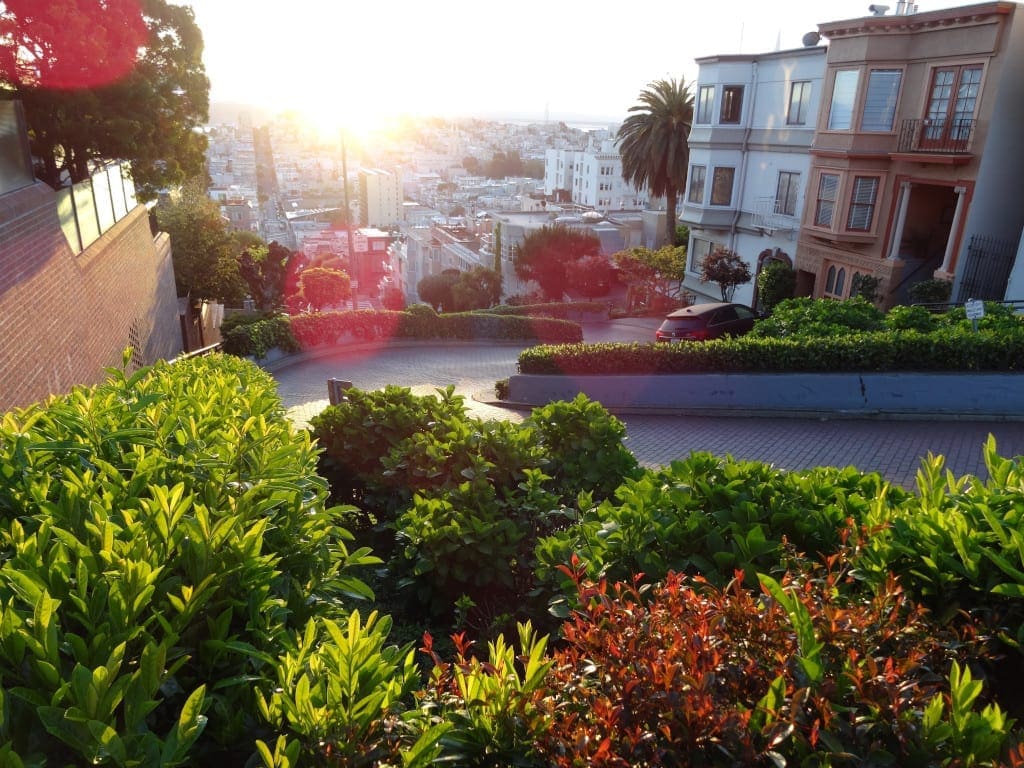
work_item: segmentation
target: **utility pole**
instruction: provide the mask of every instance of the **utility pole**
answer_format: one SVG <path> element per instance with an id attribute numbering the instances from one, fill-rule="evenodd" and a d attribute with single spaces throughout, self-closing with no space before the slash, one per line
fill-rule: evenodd
<path id="1" fill-rule="evenodd" d="M 356 277 L 359 271 L 356 267 L 356 256 L 354 251 L 351 224 L 351 210 L 349 196 L 349 181 L 347 171 L 347 158 L 345 130 L 341 129 L 340 137 L 341 143 L 345 216 L 345 222 L 350 269 L 353 273 L 349 278 L 355 278 L 356 287 L 352 292 L 352 304 L 353 310 L 358 309 L 358 281 Z"/>

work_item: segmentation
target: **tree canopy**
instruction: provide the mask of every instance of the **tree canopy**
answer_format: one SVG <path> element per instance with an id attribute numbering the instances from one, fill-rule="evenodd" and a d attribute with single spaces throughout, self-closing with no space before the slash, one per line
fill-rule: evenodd
<path id="1" fill-rule="evenodd" d="M 622 159 L 623 178 L 638 189 L 649 189 L 652 195 L 666 197 L 666 233 L 672 246 L 676 235 L 676 208 L 679 190 L 683 189 L 686 181 L 689 157 L 688 138 L 693 118 L 693 96 L 682 78 L 674 79 L 652 81 L 639 95 L 637 104 L 629 108 L 629 113 L 616 134 Z"/>
<path id="2" fill-rule="evenodd" d="M 561 225 L 551 225 L 529 233 L 517 248 L 513 262 L 516 273 L 522 280 L 535 280 L 548 300 L 557 301 L 562 299 L 568 284 L 566 264 L 588 256 L 594 256 L 600 253 L 600 241 L 595 235 Z"/>
<path id="3" fill-rule="evenodd" d="M 294 254 L 291 250 L 275 241 L 268 245 L 261 243 L 251 244 L 243 250 L 239 258 L 239 270 L 258 309 L 265 311 L 278 309 L 283 305 L 285 296 L 293 286 L 288 284 L 296 282 L 294 274 L 296 262 L 301 260 L 301 254 Z"/>
<path id="4" fill-rule="evenodd" d="M 459 279 L 459 270 L 449 269 L 439 274 L 429 275 L 421 279 L 417 284 L 417 290 L 420 300 L 430 305 L 437 312 L 454 310 L 455 303 L 452 288 Z"/>
<path id="5" fill-rule="evenodd" d="M 24 104 L 32 155 L 38 159 L 37 175 L 56 189 L 88 178 L 95 162 L 111 160 L 129 161 L 139 199 L 153 199 L 159 189 L 178 184 L 203 172 L 206 139 L 199 129 L 208 118 L 209 84 L 202 61 L 203 40 L 191 8 L 156 0 L 7 0 L 0 4 L 0 85 Z"/>
<path id="6" fill-rule="evenodd" d="M 668 300 L 675 298 L 681 293 L 686 270 L 687 249 L 683 246 L 665 246 L 656 250 L 638 247 L 616 253 L 613 258 L 621 273 L 623 281 L 633 288 L 653 297 L 662 297 Z"/>
<path id="7" fill-rule="evenodd" d="M 158 224 L 170 237 L 173 266 L 178 296 L 190 295 L 193 299 L 218 299 L 229 306 L 240 306 L 247 292 L 247 286 L 240 273 L 238 260 L 241 250 L 240 244 L 228 230 L 216 203 L 208 198 L 199 182 L 195 180 L 185 185 L 179 199 L 158 205 L 155 210 Z"/>
<path id="8" fill-rule="evenodd" d="M 701 279 L 706 282 L 714 282 L 719 284 L 722 301 L 730 301 L 737 285 L 749 283 L 753 277 L 749 266 L 735 251 L 717 246 L 703 261 L 701 267 Z"/>
<path id="9" fill-rule="evenodd" d="M 501 291 L 501 276 L 492 269 L 481 266 L 477 266 L 468 271 L 461 273 L 451 288 L 452 299 L 456 311 L 466 311 L 478 309 L 486 309 L 499 302 Z"/>
<path id="10" fill-rule="evenodd" d="M 326 307 L 339 304 L 351 297 L 351 281 L 349 276 L 345 271 L 319 267 L 314 267 L 303 270 L 299 279 L 299 284 L 302 296 L 312 306 L 314 310 L 319 311 Z"/>

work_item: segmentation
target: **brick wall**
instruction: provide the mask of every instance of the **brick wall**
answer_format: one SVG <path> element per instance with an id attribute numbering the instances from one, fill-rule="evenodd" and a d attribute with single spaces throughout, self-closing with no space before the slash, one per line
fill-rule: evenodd
<path id="1" fill-rule="evenodd" d="M 153 239 L 145 206 L 139 206 L 77 257 L 68 246 L 58 222 L 55 193 L 47 185 L 39 184 L 0 196 L 0 413 L 68 391 L 77 384 L 94 384 L 105 378 L 105 367 L 120 365 L 123 348 L 130 345 L 137 349 L 136 362 L 146 364 L 177 355 L 182 347 L 169 244 L 166 234 Z"/>

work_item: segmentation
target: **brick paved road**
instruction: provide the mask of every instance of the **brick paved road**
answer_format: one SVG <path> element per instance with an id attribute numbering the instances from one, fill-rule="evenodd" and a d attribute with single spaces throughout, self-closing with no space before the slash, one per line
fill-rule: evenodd
<path id="1" fill-rule="evenodd" d="M 627 428 L 627 445 L 644 466 L 660 466 L 699 450 L 741 459 L 763 461 L 787 469 L 804 469 L 816 466 L 854 466 L 865 471 L 877 471 L 893 482 L 911 489 L 922 458 L 930 452 L 946 457 L 946 465 L 957 476 L 969 474 L 987 477 L 981 449 L 989 433 L 994 434 L 1002 456 L 1024 456 L 1024 422 L 837 420 L 781 418 L 621 414 Z M 446 346 L 409 344 L 345 351 L 282 368 L 274 372 L 280 394 L 292 418 L 301 425 L 327 405 L 326 379 L 333 377 L 349 380 L 360 389 L 376 389 L 391 383 L 409 387 L 418 394 L 432 394 L 435 388 L 452 385 L 465 397 L 469 412 L 482 418 L 521 419 L 525 413 L 476 401 L 473 396 L 491 397 L 495 381 L 515 373 L 520 345 L 456 344 Z M 651 319 L 585 328 L 587 341 L 645 339 L 653 333 Z"/>

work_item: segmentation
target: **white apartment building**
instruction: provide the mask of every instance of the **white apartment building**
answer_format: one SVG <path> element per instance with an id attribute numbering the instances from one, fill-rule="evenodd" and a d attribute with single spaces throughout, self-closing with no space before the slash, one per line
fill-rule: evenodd
<path id="1" fill-rule="evenodd" d="M 733 250 L 749 264 L 753 276 L 770 259 L 780 259 L 793 265 L 811 162 L 809 151 L 814 138 L 826 64 L 826 48 L 817 46 L 762 54 L 719 55 L 700 58 L 692 129 L 689 137 L 690 165 L 679 222 L 690 227 L 687 276 L 683 286 L 703 299 L 720 300 L 719 286 L 700 281 L 701 262 L 717 245 Z M 756 301 L 754 281 L 735 290 L 734 301 L 751 304 Z"/>
<path id="2" fill-rule="evenodd" d="M 576 155 L 572 175 L 572 202 L 602 212 L 630 209 L 634 210 L 645 207 L 648 203 L 648 192 L 636 190 L 633 185 L 623 179 L 621 155 L 614 140 L 606 137 L 597 144 L 593 143 Z"/>
<path id="3" fill-rule="evenodd" d="M 640 192 L 623 179 L 621 158 L 615 140 L 611 138 L 596 139 L 592 138 L 585 150 L 548 149 L 545 154 L 544 194 L 560 202 L 571 202 L 586 208 L 603 212 L 640 209 L 648 205 L 649 197 L 646 191 Z"/>
<path id="4" fill-rule="evenodd" d="M 551 199 L 570 201 L 573 189 L 573 170 L 578 150 L 566 149 L 546 149 L 545 157 L 544 193 Z"/>
<path id="5" fill-rule="evenodd" d="M 402 183 L 399 174 L 380 169 L 364 168 L 359 171 L 360 225 L 383 228 L 394 227 L 402 220 L 403 205 Z"/>

